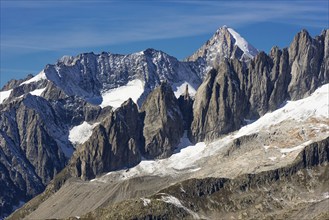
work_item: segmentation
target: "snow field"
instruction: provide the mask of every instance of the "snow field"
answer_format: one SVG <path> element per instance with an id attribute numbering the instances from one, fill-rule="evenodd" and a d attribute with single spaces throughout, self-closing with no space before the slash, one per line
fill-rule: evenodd
<path id="1" fill-rule="evenodd" d="M 0 94 L 0 104 L 4 102 L 3 101 L 9 97 L 12 90 L 9 90 L 5 91 L 1 91 Z"/>
<path id="2" fill-rule="evenodd" d="M 96 123 L 92 125 L 85 121 L 81 124 L 72 128 L 69 132 L 69 140 L 73 145 L 82 144 L 88 140 L 92 134 L 92 130 L 96 125 L 97 127 L 98 123 Z"/>
<path id="3" fill-rule="evenodd" d="M 103 102 L 99 105 L 103 108 L 107 106 L 111 106 L 115 108 L 117 108 L 121 106 L 121 104 L 130 98 L 136 103 L 137 103 L 138 98 L 141 96 L 144 91 L 144 86 L 142 81 L 138 79 L 136 79 L 129 82 L 125 85 L 114 89 L 111 89 L 102 93 L 102 96 Z"/>

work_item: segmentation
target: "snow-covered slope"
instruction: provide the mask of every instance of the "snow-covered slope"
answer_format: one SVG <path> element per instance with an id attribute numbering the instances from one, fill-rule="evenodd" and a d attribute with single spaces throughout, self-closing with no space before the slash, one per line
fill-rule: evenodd
<path id="1" fill-rule="evenodd" d="M 37 89 L 30 92 L 31 95 L 40 96 L 41 96 L 41 95 L 45 90 L 47 88 L 43 88 L 41 89 Z"/>
<path id="2" fill-rule="evenodd" d="M 12 90 L 8 90 L 6 91 L 1 91 L 0 94 L 0 104 L 6 99 L 9 97 Z"/>
<path id="3" fill-rule="evenodd" d="M 129 81 L 126 85 L 118 87 L 118 88 L 111 89 L 107 91 L 102 92 L 102 103 L 99 105 L 102 107 L 111 106 L 115 108 L 117 108 L 121 106 L 121 104 L 130 98 L 136 103 L 144 91 L 144 86 L 142 81 L 138 79 L 134 79 L 136 80 Z"/>
<path id="4" fill-rule="evenodd" d="M 69 134 L 69 141 L 74 145 L 81 144 L 88 140 L 89 138 L 92 134 L 92 130 L 96 125 L 97 127 L 98 123 L 92 124 L 87 123 L 89 122 L 84 121 L 83 123 L 70 129 Z"/>
<path id="5" fill-rule="evenodd" d="M 325 84 L 319 88 L 310 96 L 306 98 L 295 101 L 288 101 L 286 105 L 279 109 L 273 112 L 265 114 L 265 115 L 253 123 L 248 125 L 241 128 L 237 134 L 238 137 L 251 134 L 265 129 L 265 130 L 272 126 L 280 123 L 286 120 L 293 120 L 298 122 L 302 122 L 314 117 L 315 118 L 320 118 L 329 119 L 329 84 Z"/>
<path id="6" fill-rule="evenodd" d="M 233 29 L 231 28 L 227 28 L 228 30 L 231 34 L 235 40 L 235 45 L 237 45 L 244 53 L 246 55 L 250 58 L 252 58 L 258 54 L 258 50 L 256 49 L 251 45 L 242 37 L 241 37 L 239 33 L 238 33 Z"/>
<path id="7" fill-rule="evenodd" d="M 33 83 L 33 82 L 37 82 L 42 80 L 46 80 L 47 79 L 46 75 L 44 71 L 41 71 L 40 73 L 36 75 L 32 78 L 28 80 L 21 83 L 21 85 Z"/>

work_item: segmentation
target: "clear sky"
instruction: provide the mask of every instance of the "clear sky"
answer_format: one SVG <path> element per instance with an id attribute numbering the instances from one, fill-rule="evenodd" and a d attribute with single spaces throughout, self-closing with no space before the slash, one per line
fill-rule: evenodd
<path id="1" fill-rule="evenodd" d="M 209 39 L 218 28 L 224 25 L 231 27 L 258 49 L 268 52 L 272 46 L 287 47 L 291 42 L 296 33 L 303 29 L 307 29 L 312 36 L 319 35 L 323 29 L 327 29 L 329 24 L 329 0 L 323 0 L 297 1 L 293 0 L 279 1 L 224 1 L 170 0 L 164 1 L 128 0 L 80 0 L 26 0 L 22 1 L 14 0 L 0 0 L 1 8 L 1 48 L 0 84 L 1 88 L 11 78 L 24 78 L 28 73 L 37 74 L 49 63 L 54 64 L 56 60 L 64 55 L 71 55 L 75 56 L 80 53 L 91 52 L 99 53 L 103 51 L 124 54 L 131 53 L 151 48 L 161 50 L 181 60 L 190 55 Z"/>

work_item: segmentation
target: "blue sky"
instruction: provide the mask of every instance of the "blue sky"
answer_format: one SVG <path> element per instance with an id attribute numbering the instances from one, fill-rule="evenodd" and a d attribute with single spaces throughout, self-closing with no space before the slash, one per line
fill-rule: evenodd
<path id="1" fill-rule="evenodd" d="M 27 0 L 23 1 L 11 0 L 0 0 L 1 8 L 1 47 L 0 86 L 4 85 L 7 81 L 13 78 L 24 78 L 28 73 L 36 74 L 42 70 L 47 63 L 55 63 L 57 59 L 65 55 L 77 55 L 84 52 L 92 52 L 99 53 L 103 51 L 124 54 L 140 51 L 150 47 L 161 50 L 180 59 L 187 57 L 200 47 L 221 26 L 226 25 L 233 28 L 256 48 L 268 52 L 272 46 L 287 47 L 291 42 L 296 33 L 305 27 L 312 36 L 319 35 L 323 29 L 327 29 L 329 21 L 328 0 L 319 1 L 315 0 L 311 1 L 209 1 L 186 0 L 176 1 L 117 0 L 113 1 L 97 0 L 92 1 L 82 0 L 56 0 Z"/>

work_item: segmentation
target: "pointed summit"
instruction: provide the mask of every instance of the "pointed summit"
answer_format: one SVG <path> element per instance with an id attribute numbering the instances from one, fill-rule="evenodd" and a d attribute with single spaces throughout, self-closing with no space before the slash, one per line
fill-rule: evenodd
<path id="1" fill-rule="evenodd" d="M 250 44 L 242 37 L 241 37 L 239 33 L 238 33 L 233 29 L 231 28 L 227 28 L 227 29 L 233 37 L 235 40 L 235 45 L 236 45 L 243 51 L 245 55 L 251 58 L 252 58 L 258 54 L 258 50 L 255 48 Z"/>
<path id="2" fill-rule="evenodd" d="M 188 61 L 195 61 L 200 58 L 210 68 L 218 66 L 218 65 L 222 59 L 227 58 L 227 59 L 234 58 L 247 62 L 248 61 L 258 54 L 258 50 L 250 44 L 238 33 L 233 29 L 225 25 L 219 28 L 212 37 L 212 38 L 207 41 L 201 48 L 197 50 L 194 54 L 187 58 Z"/>

